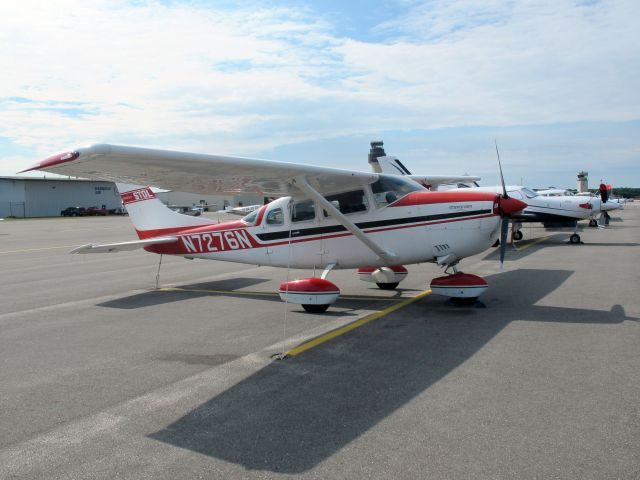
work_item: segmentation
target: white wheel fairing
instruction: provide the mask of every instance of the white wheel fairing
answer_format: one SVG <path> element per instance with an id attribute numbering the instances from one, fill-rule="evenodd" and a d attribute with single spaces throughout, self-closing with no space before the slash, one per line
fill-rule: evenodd
<path id="1" fill-rule="evenodd" d="M 339 293 L 307 293 L 285 292 L 280 291 L 280 296 L 281 299 L 290 303 L 314 305 L 322 305 L 333 304 L 339 297 Z"/>
<path id="2" fill-rule="evenodd" d="M 489 286 L 465 286 L 455 287 L 433 286 L 432 284 L 431 289 L 433 293 L 449 297 L 464 298 L 474 298 L 480 296 Z"/>
<path id="3" fill-rule="evenodd" d="M 481 295 L 488 287 L 487 282 L 482 278 L 476 275 L 459 272 L 454 274 L 435 278 L 431 281 L 431 288 L 432 292 L 440 295 L 457 298 L 475 298 Z"/>
<path id="4" fill-rule="evenodd" d="M 373 283 L 399 283 L 407 277 L 408 272 L 404 266 L 393 266 L 391 267 L 382 267 L 378 268 L 374 267 L 362 267 L 358 269 L 357 273 L 360 280 L 363 281 Z"/>
<path id="5" fill-rule="evenodd" d="M 282 283 L 279 290 L 280 296 L 283 301 L 299 304 L 308 305 L 329 305 L 334 303 L 338 298 L 340 294 L 339 288 L 331 282 L 325 279 L 312 277 Z"/>

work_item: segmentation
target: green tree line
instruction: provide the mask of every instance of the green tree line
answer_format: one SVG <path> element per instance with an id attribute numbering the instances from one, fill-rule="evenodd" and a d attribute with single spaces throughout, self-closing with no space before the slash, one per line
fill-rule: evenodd
<path id="1" fill-rule="evenodd" d="M 615 186 L 613 189 L 613 195 L 616 197 L 631 198 L 640 197 L 640 188 L 622 187 L 616 188 Z"/>

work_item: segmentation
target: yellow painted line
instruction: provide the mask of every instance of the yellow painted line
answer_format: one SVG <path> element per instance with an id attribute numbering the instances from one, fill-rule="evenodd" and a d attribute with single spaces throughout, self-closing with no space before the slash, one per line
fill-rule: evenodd
<path id="1" fill-rule="evenodd" d="M 164 287 L 159 289 L 161 291 L 173 291 L 184 292 L 203 293 L 232 295 L 261 296 L 277 296 L 280 294 L 276 292 L 241 291 L 223 290 L 202 289 L 198 289 L 174 287 Z M 340 296 L 340 299 L 351 300 L 378 301 L 395 301 L 394 297 L 356 296 Z"/>
<path id="2" fill-rule="evenodd" d="M 283 357 L 292 356 L 296 356 L 306 351 L 326 342 L 362 326 L 387 315 L 421 299 L 430 294 L 432 290 L 427 290 L 415 296 L 399 302 L 379 312 L 375 312 L 349 324 L 308 341 L 284 353 Z"/>
<path id="3" fill-rule="evenodd" d="M 76 245 L 65 246 L 45 247 L 41 248 L 27 249 L 8 251 L 2 251 L 1 250 L 0 255 L 4 254 L 19 253 L 24 253 L 38 251 L 42 251 L 56 249 L 70 248 L 74 248 L 77 247 L 77 243 Z"/>
<path id="4" fill-rule="evenodd" d="M 547 236 L 532 241 L 521 247 L 518 247 L 518 246 L 514 244 L 515 249 L 519 252 L 524 250 L 532 246 L 545 241 L 549 239 L 550 237 L 551 236 Z"/>

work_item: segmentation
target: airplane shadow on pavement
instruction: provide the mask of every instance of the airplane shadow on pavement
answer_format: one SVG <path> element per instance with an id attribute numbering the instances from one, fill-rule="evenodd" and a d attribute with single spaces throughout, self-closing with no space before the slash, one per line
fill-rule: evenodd
<path id="1" fill-rule="evenodd" d="M 175 286 L 175 289 L 169 288 L 162 288 L 99 303 L 98 306 L 110 308 L 125 309 L 135 309 L 210 296 L 231 296 L 242 295 L 242 298 L 258 301 L 282 302 L 277 291 L 255 292 L 241 290 L 268 281 L 262 278 L 239 277 L 231 279 L 193 284 Z M 363 309 L 363 304 L 370 305 L 372 300 L 383 305 L 387 299 L 390 303 L 403 298 L 402 294 L 406 292 L 420 293 L 420 290 L 398 288 L 392 292 L 387 292 L 386 297 L 380 297 L 378 288 L 372 288 L 378 295 L 351 297 L 348 294 L 338 299 L 334 306 L 341 309 L 354 310 Z M 334 309 L 321 314 L 325 317 L 340 317 L 352 314 L 342 310 L 338 311 Z M 302 306 L 295 304 L 290 304 L 290 309 L 297 311 L 304 312 Z"/>
<path id="2" fill-rule="evenodd" d="M 609 312 L 534 305 L 566 281 L 574 272 L 563 270 L 519 270 L 497 274 L 487 278 L 492 287 L 485 300 L 491 309 L 445 307 L 442 297 L 432 296 L 293 358 L 271 364 L 196 408 L 175 422 L 148 436 L 161 442 L 241 465 L 247 469 L 296 474 L 307 471 L 335 453 L 422 393 L 481 349 L 513 320 L 613 324 L 628 320 L 621 305 L 614 306 Z"/>
<path id="3" fill-rule="evenodd" d="M 234 291 L 269 281 L 262 278 L 240 277 L 235 278 L 189 285 L 181 285 L 180 288 L 188 291 L 174 290 L 154 290 L 108 301 L 98 304 L 98 306 L 104 307 L 124 309 L 133 309 L 185 300 L 200 297 L 211 296 L 211 291 L 220 290 Z"/>
<path id="4" fill-rule="evenodd" d="M 505 253 L 505 262 L 518 261 L 542 249 L 551 248 L 578 248 L 582 246 L 604 246 L 627 247 L 637 247 L 640 243 L 630 242 L 595 242 L 582 240 L 582 243 L 576 245 L 568 243 L 568 235 L 560 234 L 550 234 L 552 235 L 530 238 L 516 243 L 517 250 L 513 245 L 509 244 Z M 482 260 L 497 260 L 499 257 L 499 248 L 495 248 L 484 256 Z"/>

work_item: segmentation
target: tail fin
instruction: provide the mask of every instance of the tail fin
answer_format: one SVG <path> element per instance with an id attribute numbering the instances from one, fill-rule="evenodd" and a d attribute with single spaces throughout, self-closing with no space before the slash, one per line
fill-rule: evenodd
<path id="1" fill-rule="evenodd" d="M 204 218 L 188 216 L 172 211 L 161 202 L 149 187 L 142 187 L 128 184 L 116 183 L 117 187 L 124 205 L 140 239 L 144 239 L 161 235 L 167 235 L 188 227 L 210 225 L 214 222 Z"/>

